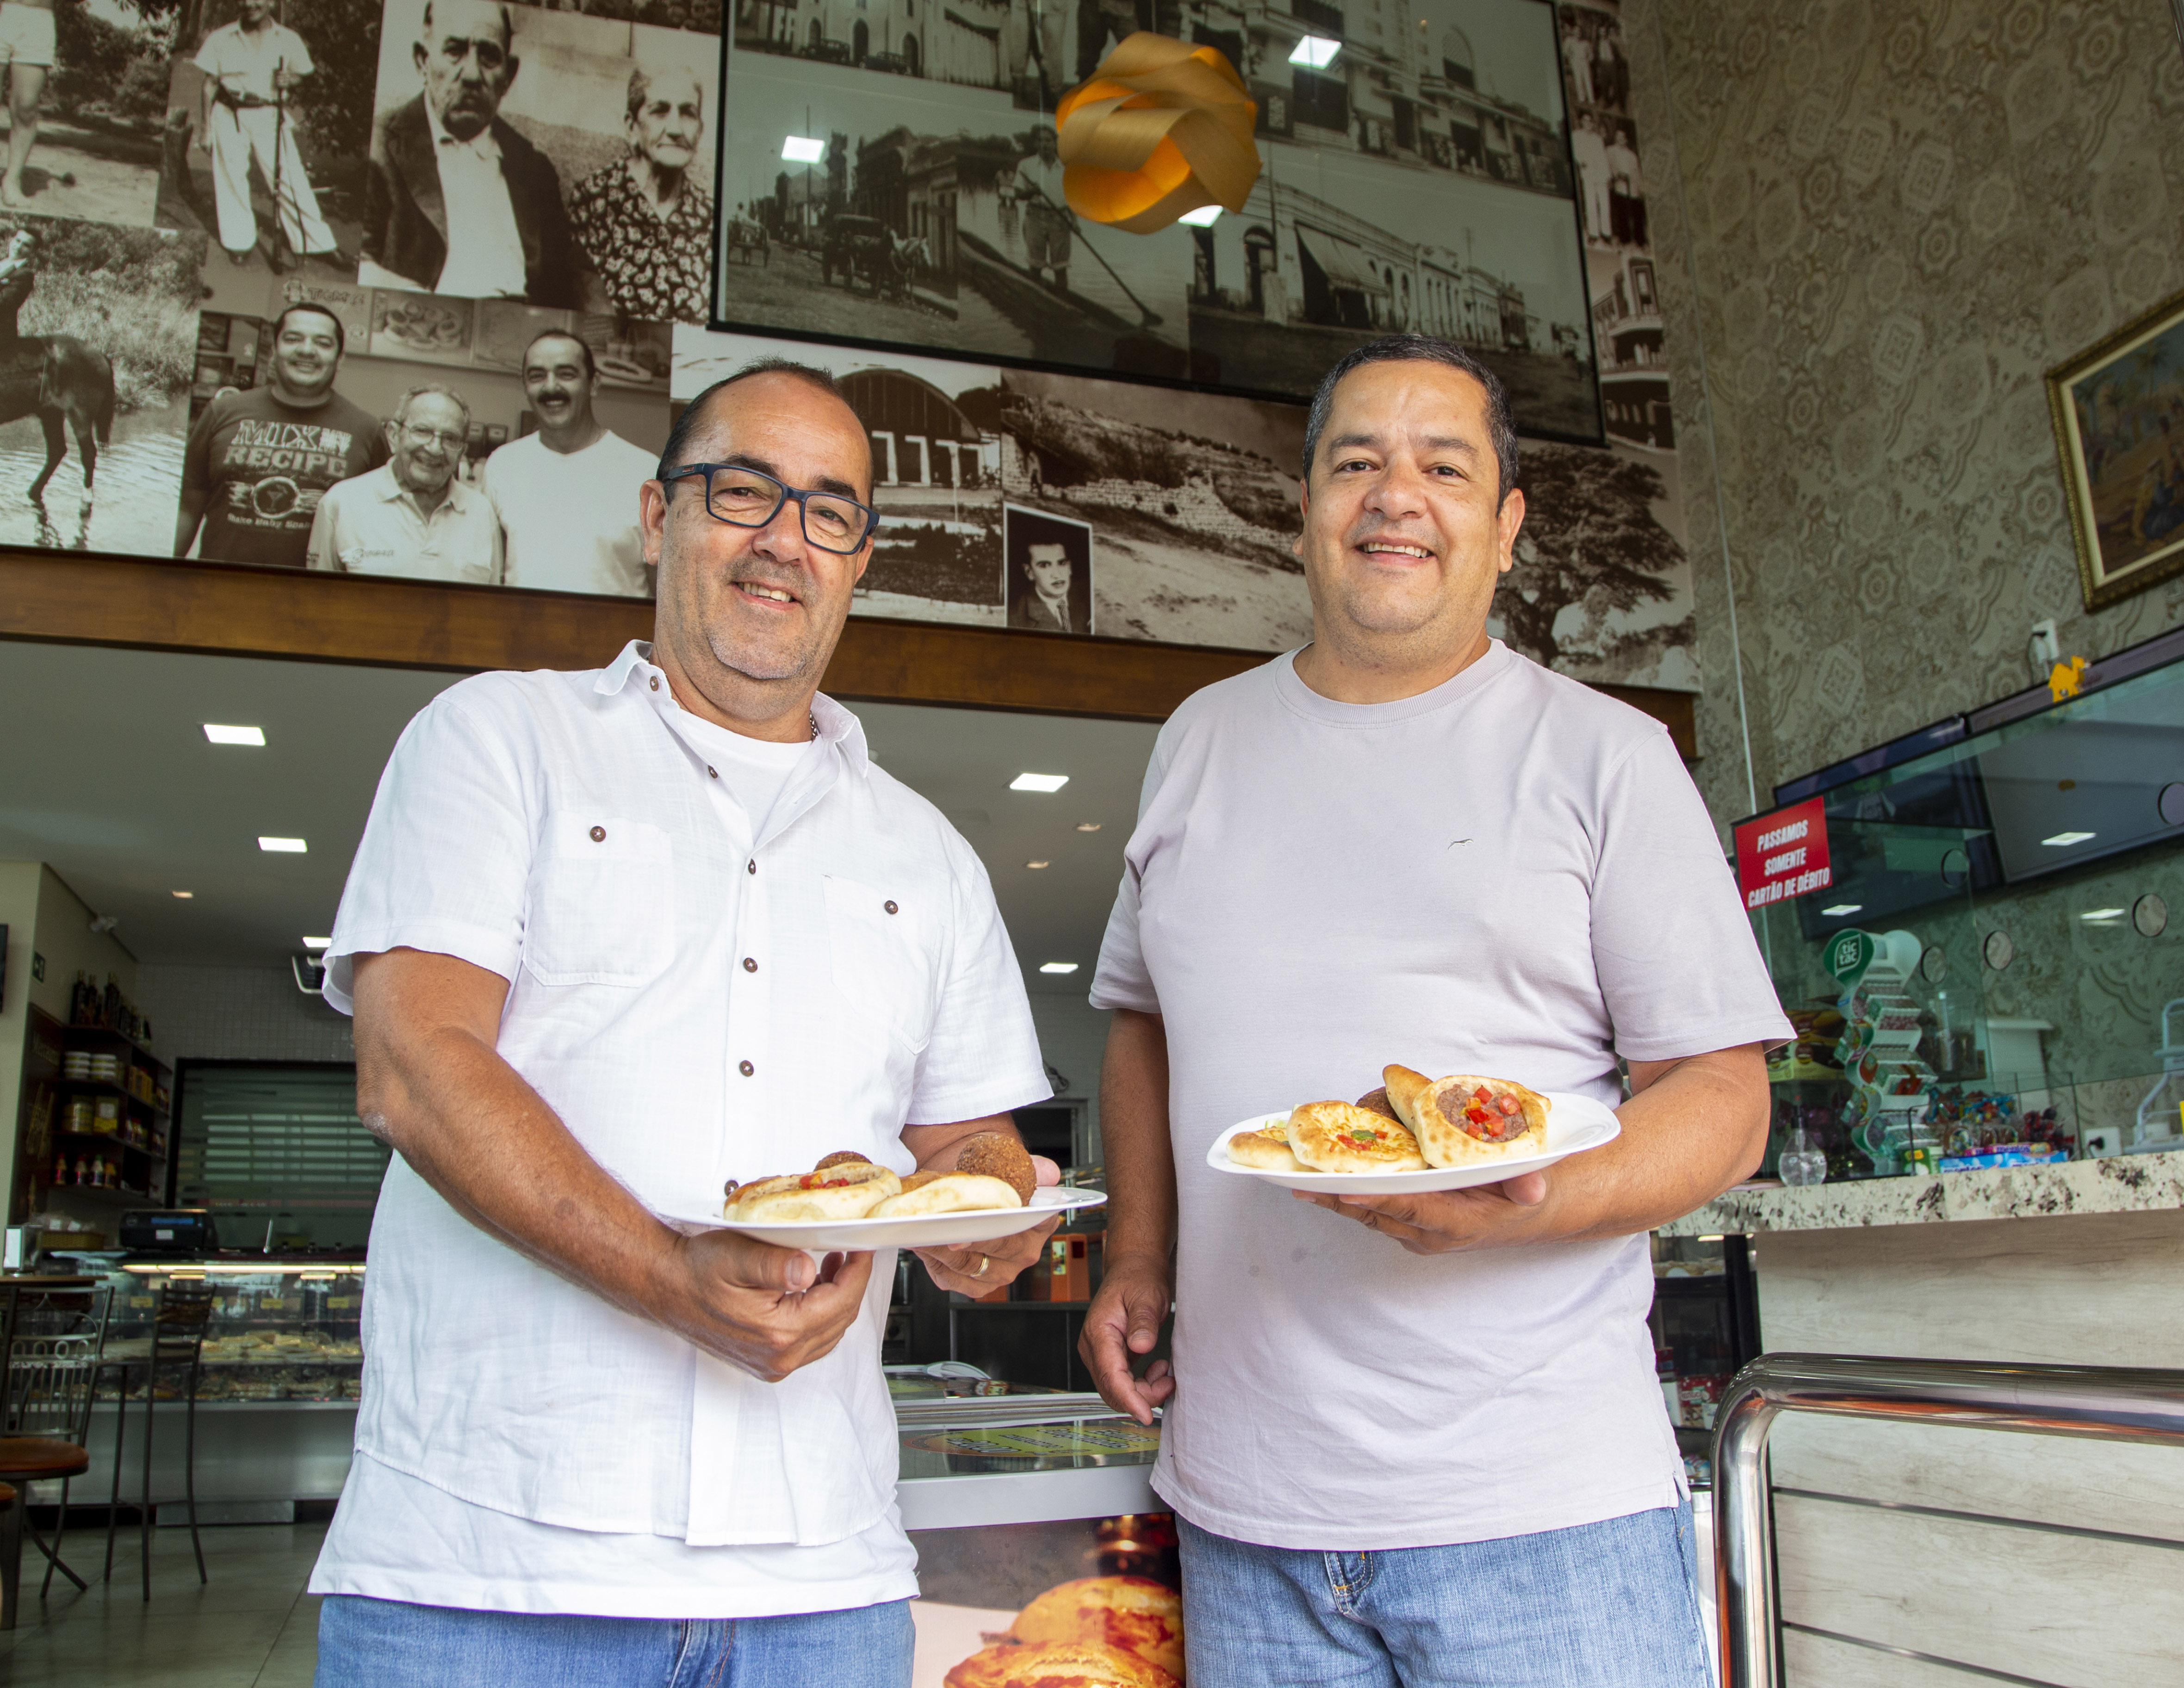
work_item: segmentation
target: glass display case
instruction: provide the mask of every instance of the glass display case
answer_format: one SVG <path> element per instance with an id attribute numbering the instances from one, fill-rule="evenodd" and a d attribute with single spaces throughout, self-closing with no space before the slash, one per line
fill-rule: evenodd
<path id="1" fill-rule="evenodd" d="M 198 1402 L 354 1402 L 360 1396 L 362 1357 L 359 1334 L 365 1267 L 361 1262 L 141 1261 L 78 1256 L 87 1271 L 104 1267 L 104 1279 L 114 1290 L 107 1353 L 123 1359 L 147 1350 L 159 1290 L 172 1279 L 202 1279 L 214 1286 L 215 1295 L 197 1387 Z M 171 1399 L 182 1387 L 181 1376 L 163 1368 L 159 1396 Z M 142 1389 L 142 1369 L 130 1371 L 131 1392 Z"/>
<path id="2" fill-rule="evenodd" d="M 2170 1033 L 2184 1027 L 2184 928 L 2171 928 L 2169 913 L 2184 902 L 2184 637 L 2174 632 L 2089 669 L 2081 696 L 2032 693 L 1940 723 L 1775 788 L 1779 805 L 1819 803 L 1830 880 L 1824 889 L 1758 907 L 1750 916 L 1798 1039 L 1773 1061 L 1774 1127 L 1764 1173 L 1794 1184 L 2183 1148 L 2184 1053 Z"/>

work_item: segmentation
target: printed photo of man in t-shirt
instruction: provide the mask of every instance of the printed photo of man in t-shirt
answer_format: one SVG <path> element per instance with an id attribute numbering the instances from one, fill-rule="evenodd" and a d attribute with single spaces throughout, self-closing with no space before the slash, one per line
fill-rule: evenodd
<path id="1" fill-rule="evenodd" d="M 346 345 L 342 321 L 321 304 L 292 304 L 276 320 L 270 371 L 265 386 L 215 397 L 192 428 L 186 448 L 174 555 L 188 556 L 194 543 L 201 557 L 222 561 L 303 568 L 317 504 L 329 487 L 374 470 L 389 459 L 389 448 L 379 419 L 332 390 Z"/>

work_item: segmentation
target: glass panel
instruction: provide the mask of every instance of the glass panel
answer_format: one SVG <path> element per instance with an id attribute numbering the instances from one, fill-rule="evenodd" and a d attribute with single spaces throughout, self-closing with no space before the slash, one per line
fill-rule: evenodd
<path id="1" fill-rule="evenodd" d="M 354 1068 L 234 1067 L 185 1064 L 177 1146 L 177 1203 L 211 1209 L 222 1245 L 257 1249 L 362 1249 L 391 1150 L 364 1128 L 356 1113 Z"/>

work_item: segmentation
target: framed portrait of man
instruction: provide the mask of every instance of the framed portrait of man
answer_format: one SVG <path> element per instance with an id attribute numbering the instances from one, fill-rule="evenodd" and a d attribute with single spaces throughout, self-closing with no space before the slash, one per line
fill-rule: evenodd
<path id="1" fill-rule="evenodd" d="M 2048 372 L 2047 382 L 2086 604 L 2089 610 L 2103 609 L 2184 571 L 2184 293 L 2170 298 L 2081 355 Z"/>
<path id="2" fill-rule="evenodd" d="M 1093 531 L 1090 524 L 1012 504 L 1004 505 L 1006 621 L 1010 629 L 1084 636 L 1093 632 Z"/>

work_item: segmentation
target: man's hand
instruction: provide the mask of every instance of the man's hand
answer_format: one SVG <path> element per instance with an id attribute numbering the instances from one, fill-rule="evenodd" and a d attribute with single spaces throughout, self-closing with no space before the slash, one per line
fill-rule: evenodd
<path id="1" fill-rule="evenodd" d="M 211 136 L 209 124 L 201 122 L 194 125 L 194 147 L 198 152 L 209 155 L 211 150 Z"/>
<path id="2" fill-rule="evenodd" d="M 1108 1262 L 1100 1290 L 1089 1304 L 1078 1348 L 1104 1401 L 1145 1425 L 1151 1424 L 1153 1409 L 1166 1402 L 1176 1387 L 1170 1364 L 1165 1360 L 1154 1362 L 1141 1379 L 1133 1373 L 1132 1357 L 1151 1351 L 1173 1299 L 1171 1269 L 1165 1256 L 1142 1256 Z"/>
<path id="3" fill-rule="evenodd" d="M 716 1231 L 681 1240 L 654 1316 L 694 1345 L 771 1384 L 831 1352 L 857 1318 L 870 1276 L 872 1256 L 869 1251 L 830 1255 L 821 1263 L 802 1251 L 775 1247 L 731 1232 Z"/>
<path id="4" fill-rule="evenodd" d="M 1449 1191 L 1406 1195 L 1351 1196 L 1293 1192 L 1295 1198 L 1339 1213 L 1395 1240 L 1413 1254 L 1429 1255 L 1529 1241 L 1548 1194 L 1547 1174 L 1534 1171 L 1501 1182 Z"/>

